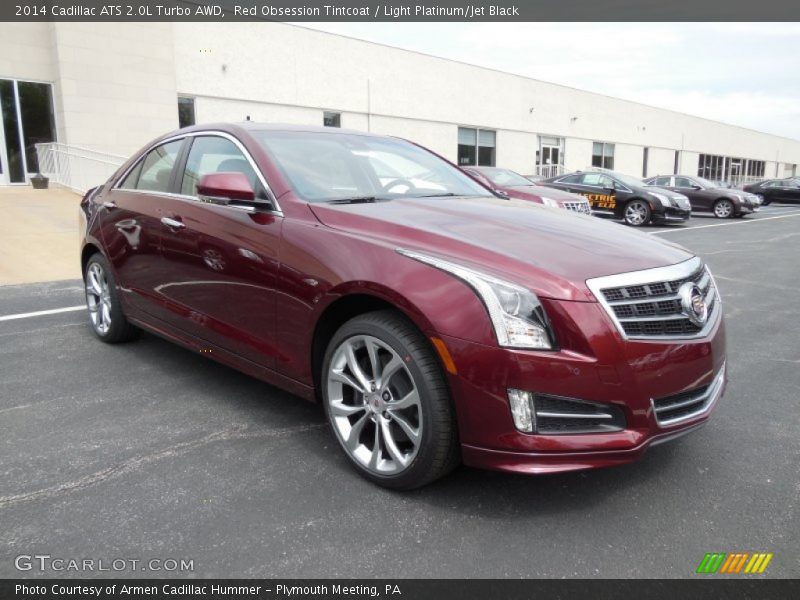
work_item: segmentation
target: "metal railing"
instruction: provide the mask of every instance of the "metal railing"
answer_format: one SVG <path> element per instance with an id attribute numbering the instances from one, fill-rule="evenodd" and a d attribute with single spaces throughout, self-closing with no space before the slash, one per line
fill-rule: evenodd
<path id="1" fill-rule="evenodd" d="M 536 165 L 534 175 L 537 176 L 546 178 L 553 177 L 563 174 L 566 172 L 564 165 L 560 164 L 551 164 L 547 165 Z"/>
<path id="2" fill-rule="evenodd" d="M 111 174 L 125 161 L 125 157 L 56 142 L 36 144 L 39 172 L 49 178 L 51 183 L 58 184 L 81 193 L 106 181 Z"/>

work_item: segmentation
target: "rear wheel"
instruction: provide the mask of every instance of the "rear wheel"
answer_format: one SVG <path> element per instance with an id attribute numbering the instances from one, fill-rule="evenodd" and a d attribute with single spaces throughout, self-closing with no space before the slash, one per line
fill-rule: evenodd
<path id="1" fill-rule="evenodd" d="M 726 199 L 720 199 L 715 202 L 713 209 L 714 215 L 718 218 L 729 218 L 733 217 L 734 213 L 734 208 L 733 204 L 730 200 Z"/>
<path id="2" fill-rule="evenodd" d="M 651 211 L 649 205 L 643 200 L 636 199 L 631 201 L 625 206 L 624 213 L 624 217 L 625 223 L 631 226 L 638 227 L 645 225 L 650 221 L 651 215 Z"/>
<path id="3" fill-rule="evenodd" d="M 364 314 L 348 321 L 333 337 L 326 352 L 321 380 L 323 400 L 328 421 L 340 445 L 351 463 L 362 476 L 382 486 L 406 490 L 422 486 L 446 474 L 458 463 L 459 457 L 455 418 L 444 376 L 436 357 L 427 340 L 416 327 L 396 311 L 386 310 Z"/>
<path id="4" fill-rule="evenodd" d="M 107 343 L 118 343 L 132 340 L 138 337 L 141 333 L 139 329 L 128 322 L 123 312 L 113 275 L 107 261 L 101 253 L 96 253 L 89 258 L 87 263 L 84 276 L 86 301 L 91 323 L 95 334 L 103 341 Z"/>

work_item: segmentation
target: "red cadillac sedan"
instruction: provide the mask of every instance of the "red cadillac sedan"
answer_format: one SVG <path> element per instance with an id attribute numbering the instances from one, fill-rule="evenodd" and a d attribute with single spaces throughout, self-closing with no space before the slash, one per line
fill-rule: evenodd
<path id="1" fill-rule="evenodd" d="M 339 129 L 249 124 L 197 126 L 176 131 L 150 143 L 80 202 L 84 223 L 81 258 L 90 320 L 97 337 L 108 344 L 133 340 L 143 329 L 324 406 L 334 436 L 357 472 L 382 486 L 406 490 L 431 482 L 459 464 L 524 473 L 549 473 L 621 464 L 638 459 L 648 447 L 691 431 L 707 421 L 726 385 L 724 324 L 717 286 L 703 261 L 688 251 L 614 224 L 497 196 L 436 154 L 401 139 Z"/>
<path id="2" fill-rule="evenodd" d="M 537 185 L 523 176 L 509 169 L 494 167 L 470 166 L 460 168 L 492 191 L 511 198 L 526 200 L 554 208 L 559 208 L 585 214 L 591 214 L 591 207 L 589 201 L 581 195 Z"/>

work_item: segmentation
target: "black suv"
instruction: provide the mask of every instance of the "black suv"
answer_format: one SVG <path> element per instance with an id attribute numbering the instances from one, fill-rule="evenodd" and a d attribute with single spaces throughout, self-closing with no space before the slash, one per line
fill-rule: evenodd
<path id="1" fill-rule="evenodd" d="M 666 189 L 649 186 L 639 179 L 608 170 L 594 170 L 583 172 L 579 171 L 546 179 L 538 184 L 584 195 L 589 200 L 594 214 L 612 216 L 623 220 L 629 225 L 637 227 L 652 223 L 684 222 L 690 218 L 691 208 L 688 197 Z"/>
<path id="2" fill-rule="evenodd" d="M 756 195 L 762 198 L 763 205 L 767 205 L 772 202 L 787 203 L 795 203 L 800 202 L 800 182 L 795 178 L 788 178 L 786 179 L 775 179 L 767 180 L 744 186 L 745 191 Z"/>
<path id="3" fill-rule="evenodd" d="M 666 175 L 653 177 L 644 181 L 649 185 L 657 186 L 681 193 L 688 197 L 693 211 L 713 213 L 718 218 L 742 217 L 746 214 L 756 212 L 760 209 L 761 201 L 759 197 L 748 192 L 724 187 L 700 177 L 677 175 Z"/>

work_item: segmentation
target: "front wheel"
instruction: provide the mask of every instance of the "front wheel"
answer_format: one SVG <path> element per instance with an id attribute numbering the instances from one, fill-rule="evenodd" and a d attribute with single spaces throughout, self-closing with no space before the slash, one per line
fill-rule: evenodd
<path id="1" fill-rule="evenodd" d="M 86 301 L 91 323 L 95 334 L 105 343 L 118 343 L 133 340 L 139 336 L 140 330 L 130 323 L 124 315 L 120 302 L 113 274 L 105 257 L 101 253 L 96 253 L 89 258 L 86 265 L 84 277 Z"/>
<path id="2" fill-rule="evenodd" d="M 715 202 L 713 209 L 714 215 L 718 218 L 731 218 L 734 214 L 734 208 L 733 204 L 730 200 L 724 199 L 720 199 Z"/>
<path id="3" fill-rule="evenodd" d="M 651 215 L 651 211 L 649 205 L 644 200 L 633 200 L 627 204 L 624 210 L 624 219 L 625 223 L 631 226 L 638 227 L 645 225 L 650 221 Z"/>
<path id="4" fill-rule="evenodd" d="M 386 310 L 364 314 L 348 321 L 333 337 L 326 352 L 321 380 L 323 401 L 328 421 L 349 461 L 362 476 L 384 487 L 406 490 L 422 486 L 444 475 L 457 465 L 459 457 L 455 418 L 444 376 L 436 357 L 427 340 L 417 328 L 398 312 Z"/>

